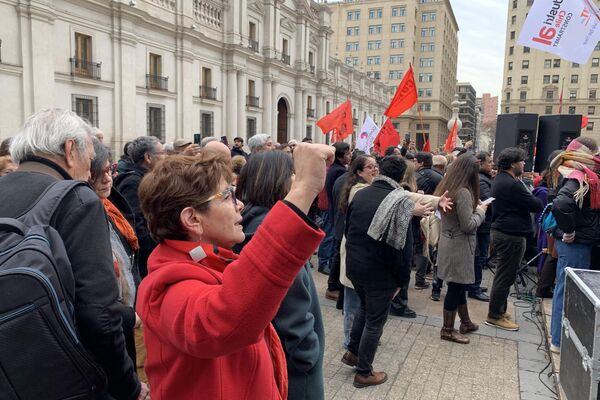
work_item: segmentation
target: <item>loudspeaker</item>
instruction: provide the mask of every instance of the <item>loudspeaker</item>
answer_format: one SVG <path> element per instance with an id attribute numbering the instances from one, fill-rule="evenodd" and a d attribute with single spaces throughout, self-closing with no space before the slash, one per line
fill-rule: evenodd
<path id="1" fill-rule="evenodd" d="M 580 136 L 581 131 L 582 115 L 568 114 L 564 115 L 544 115 L 539 117 L 538 131 L 535 158 L 535 165 L 534 170 L 541 173 L 547 166 L 548 162 L 548 158 L 553 151 L 559 149 L 565 149 L 572 140 Z"/>
<path id="2" fill-rule="evenodd" d="M 565 400 L 595 400 L 600 399 L 600 271 L 579 270 L 570 268 L 566 268 L 563 315 L 561 321 L 561 345 L 559 382 L 565 395 Z"/>
<path id="3" fill-rule="evenodd" d="M 495 144 L 494 151 L 494 159 L 496 160 L 501 151 L 509 147 L 518 147 L 523 149 L 527 155 L 527 159 L 525 165 L 525 171 L 531 171 L 533 164 L 534 152 L 538 121 L 538 114 L 528 113 L 514 113 L 510 114 L 500 114 L 497 118 L 497 123 Z"/>

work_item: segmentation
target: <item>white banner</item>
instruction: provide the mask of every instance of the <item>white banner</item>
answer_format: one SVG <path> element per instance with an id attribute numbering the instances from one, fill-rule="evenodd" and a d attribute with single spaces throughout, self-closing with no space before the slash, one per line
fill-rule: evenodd
<path id="1" fill-rule="evenodd" d="M 535 0 L 529 12 L 518 39 L 518 44 L 555 54 L 567 60 L 581 64 L 587 63 L 596 45 L 600 39 L 600 11 L 593 0 Z"/>
<path id="2" fill-rule="evenodd" d="M 356 141 L 356 148 L 368 154 L 372 146 L 379 131 L 379 129 L 370 116 L 367 116 L 365 119 L 359 135 Z"/>

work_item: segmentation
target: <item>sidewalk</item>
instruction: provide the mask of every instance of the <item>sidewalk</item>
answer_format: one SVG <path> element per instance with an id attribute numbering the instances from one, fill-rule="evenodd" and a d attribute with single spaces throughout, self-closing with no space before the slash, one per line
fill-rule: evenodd
<path id="1" fill-rule="evenodd" d="M 327 284 L 327 277 L 313 270 L 313 274 L 318 289 L 325 326 L 326 337 L 324 363 L 325 399 L 419 400 L 451 399 L 462 400 L 530 400 L 553 399 L 557 397 L 537 378 L 542 370 L 541 378 L 552 390 L 556 390 L 552 377 L 548 378 L 546 373 L 551 372 L 542 335 L 542 318 L 531 303 L 509 298 L 509 311 L 520 325 L 519 332 L 508 332 L 484 325 L 488 303 L 468 299 L 472 320 L 480 325 L 479 332 L 470 335 L 471 344 L 462 345 L 440 340 L 439 333 L 442 324 L 443 290 L 441 302 L 434 302 L 429 299 L 431 290 L 409 290 L 409 306 L 419 314 L 414 320 L 389 316 L 374 363 L 374 369 L 387 372 L 389 381 L 379 386 L 356 390 L 352 384 L 354 376 L 353 370 L 339 362 L 343 354 L 343 319 L 341 311 L 335 308 L 335 302 L 325 299 L 324 294 Z M 492 273 L 485 270 L 483 285 L 491 288 Z"/>

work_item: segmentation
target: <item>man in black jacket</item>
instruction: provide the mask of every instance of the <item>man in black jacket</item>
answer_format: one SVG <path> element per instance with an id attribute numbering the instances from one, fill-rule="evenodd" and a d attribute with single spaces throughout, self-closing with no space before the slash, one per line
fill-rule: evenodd
<path id="1" fill-rule="evenodd" d="M 492 184 L 492 195 L 495 199 L 493 204 L 491 232 L 492 245 L 495 249 L 497 257 L 497 267 L 491 291 L 488 315 L 485 324 L 506 330 L 516 331 L 519 327 L 506 312 L 508 296 L 510 292 L 510 287 L 514 284 L 519 266 L 524 255 L 527 235 L 532 233 L 533 227 L 530 213 L 542 211 L 543 205 L 541 201 L 532 195 L 519 178 L 523 174 L 526 154 L 521 148 L 507 148 L 502 151 L 498 157 L 497 166 L 499 171 Z"/>
<path id="2" fill-rule="evenodd" d="M 126 166 L 124 172 L 118 175 L 114 181 L 114 186 L 129 203 L 135 219 L 135 231 L 140 245 L 138 266 L 141 277 L 144 278 L 147 274 L 147 260 L 152 250 L 156 247 L 156 243 L 151 237 L 148 229 L 146 220 L 141 209 L 138 194 L 138 189 L 144 175 L 160 160 L 164 158 L 164 151 L 162 145 L 158 139 L 152 136 L 143 136 L 135 139 L 131 144 L 129 148 L 129 153 L 132 163 Z"/>
<path id="3" fill-rule="evenodd" d="M 64 243 L 73 271 L 75 282 L 75 293 L 68 294 L 73 305 L 79 336 L 84 347 L 100 365 L 108 377 L 108 387 L 98 399 L 144 399 L 148 392 L 147 388 L 140 385 L 133 364 L 126 351 L 119 310 L 117 281 L 114 273 L 107 217 L 100 199 L 89 187 L 80 186 L 65 196 L 49 222 L 59 233 Z M 90 174 L 90 160 L 94 157 L 91 138 L 92 129 L 73 112 L 57 109 L 39 111 L 28 119 L 21 133 L 12 140 L 11 152 L 14 160 L 20 164 L 18 170 L 0 179 L 0 217 L 15 218 L 27 211 L 50 184 L 60 180 L 77 179 L 87 181 Z M 31 385 L 41 384 L 45 381 L 37 376 L 31 376 Z"/>
<path id="4" fill-rule="evenodd" d="M 347 172 L 347 166 L 351 160 L 350 144 L 343 142 L 337 142 L 332 145 L 335 149 L 335 160 L 327 172 L 325 184 L 325 190 L 327 195 L 328 205 L 327 215 L 322 216 L 326 218 L 325 225 L 325 230 L 326 236 L 321 243 L 318 252 L 319 265 L 318 270 L 329 274 L 328 283 L 328 287 L 326 291 L 326 298 L 333 300 L 337 300 L 341 289 L 341 285 L 339 281 L 339 264 L 333 264 L 332 262 L 336 251 L 340 251 L 335 249 L 336 243 L 334 237 L 334 221 L 338 206 L 335 201 L 333 195 L 333 188 L 336 181 L 342 175 Z"/>
<path id="5" fill-rule="evenodd" d="M 416 205 L 409 200 L 410 207 L 403 219 L 406 223 L 404 231 L 397 234 L 405 235 L 406 239 L 403 247 L 399 249 L 389 244 L 387 240 L 375 240 L 368 233 L 375 216 L 384 199 L 393 193 L 397 182 L 398 188 L 406 169 L 406 160 L 397 156 L 387 156 L 380 162 L 380 173 L 384 179 L 376 178 L 371 185 L 359 191 L 355 196 L 347 211 L 345 232 L 346 236 L 346 259 L 347 273 L 361 302 L 360 307 L 354 319 L 347 351 L 341 361 L 349 366 L 356 366 L 357 373 L 354 380 L 354 387 L 363 387 L 381 384 L 387 380 L 387 374 L 383 372 L 373 372 L 372 364 L 388 313 L 392 298 L 398 290 L 410 277 L 410 269 L 409 262 L 412 249 L 412 239 L 409 228 L 411 214 L 423 215 L 427 210 L 420 205 Z M 400 208 L 403 203 L 394 203 Z"/>
<path id="6" fill-rule="evenodd" d="M 432 195 L 444 176 L 438 169 L 433 169 L 433 163 L 432 154 L 427 152 L 417 152 L 415 166 L 418 190 L 422 191 L 425 195 Z M 424 251 L 423 247 L 424 243 L 421 239 L 420 218 L 413 218 L 414 252 L 414 263 L 416 271 L 415 276 L 415 288 L 420 289 L 425 289 L 430 286 L 426 281 L 426 275 L 429 265 L 428 259 L 423 255 Z"/>
<path id="7" fill-rule="evenodd" d="M 239 137 L 235 137 L 237 138 L 234 138 L 234 145 L 231 150 L 231 157 L 237 156 L 240 155 L 247 159 L 248 155 L 243 149 L 244 142 L 243 138 Z"/>
<path id="8" fill-rule="evenodd" d="M 485 294 L 485 290 L 481 287 L 482 277 L 482 271 L 488 260 L 488 252 L 490 241 L 490 236 L 492 213 L 492 203 L 486 211 L 486 217 L 484 221 L 477 230 L 475 256 L 474 260 L 475 282 L 468 287 L 468 296 L 477 300 L 488 302 L 490 298 Z M 476 154 L 476 157 L 480 164 L 479 168 L 480 200 L 484 201 L 491 197 L 492 177 L 491 178 L 492 162 L 491 155 L 487 152 L 483 151 Z"/>

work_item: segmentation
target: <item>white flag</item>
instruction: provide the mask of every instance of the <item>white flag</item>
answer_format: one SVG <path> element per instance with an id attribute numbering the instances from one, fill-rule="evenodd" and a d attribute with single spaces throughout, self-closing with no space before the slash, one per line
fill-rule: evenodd
<path id="1" fill-rule="evenodd" d="M 375 123 L 369 115 L 365 119 L 359 135 L 356 142 L 356 148 L 368 154 L 372 146 L 379 131 L 379 127 Z"/>
<path id="2" fill-rule="evenodd" d="M 583 64 L 587 62 L 600 38 L 600 11 L 593 0 L 535 0 L 529 12 L 518 39 L 518 44 L 530 47 L 557 55 L 569 61 Z"/>

